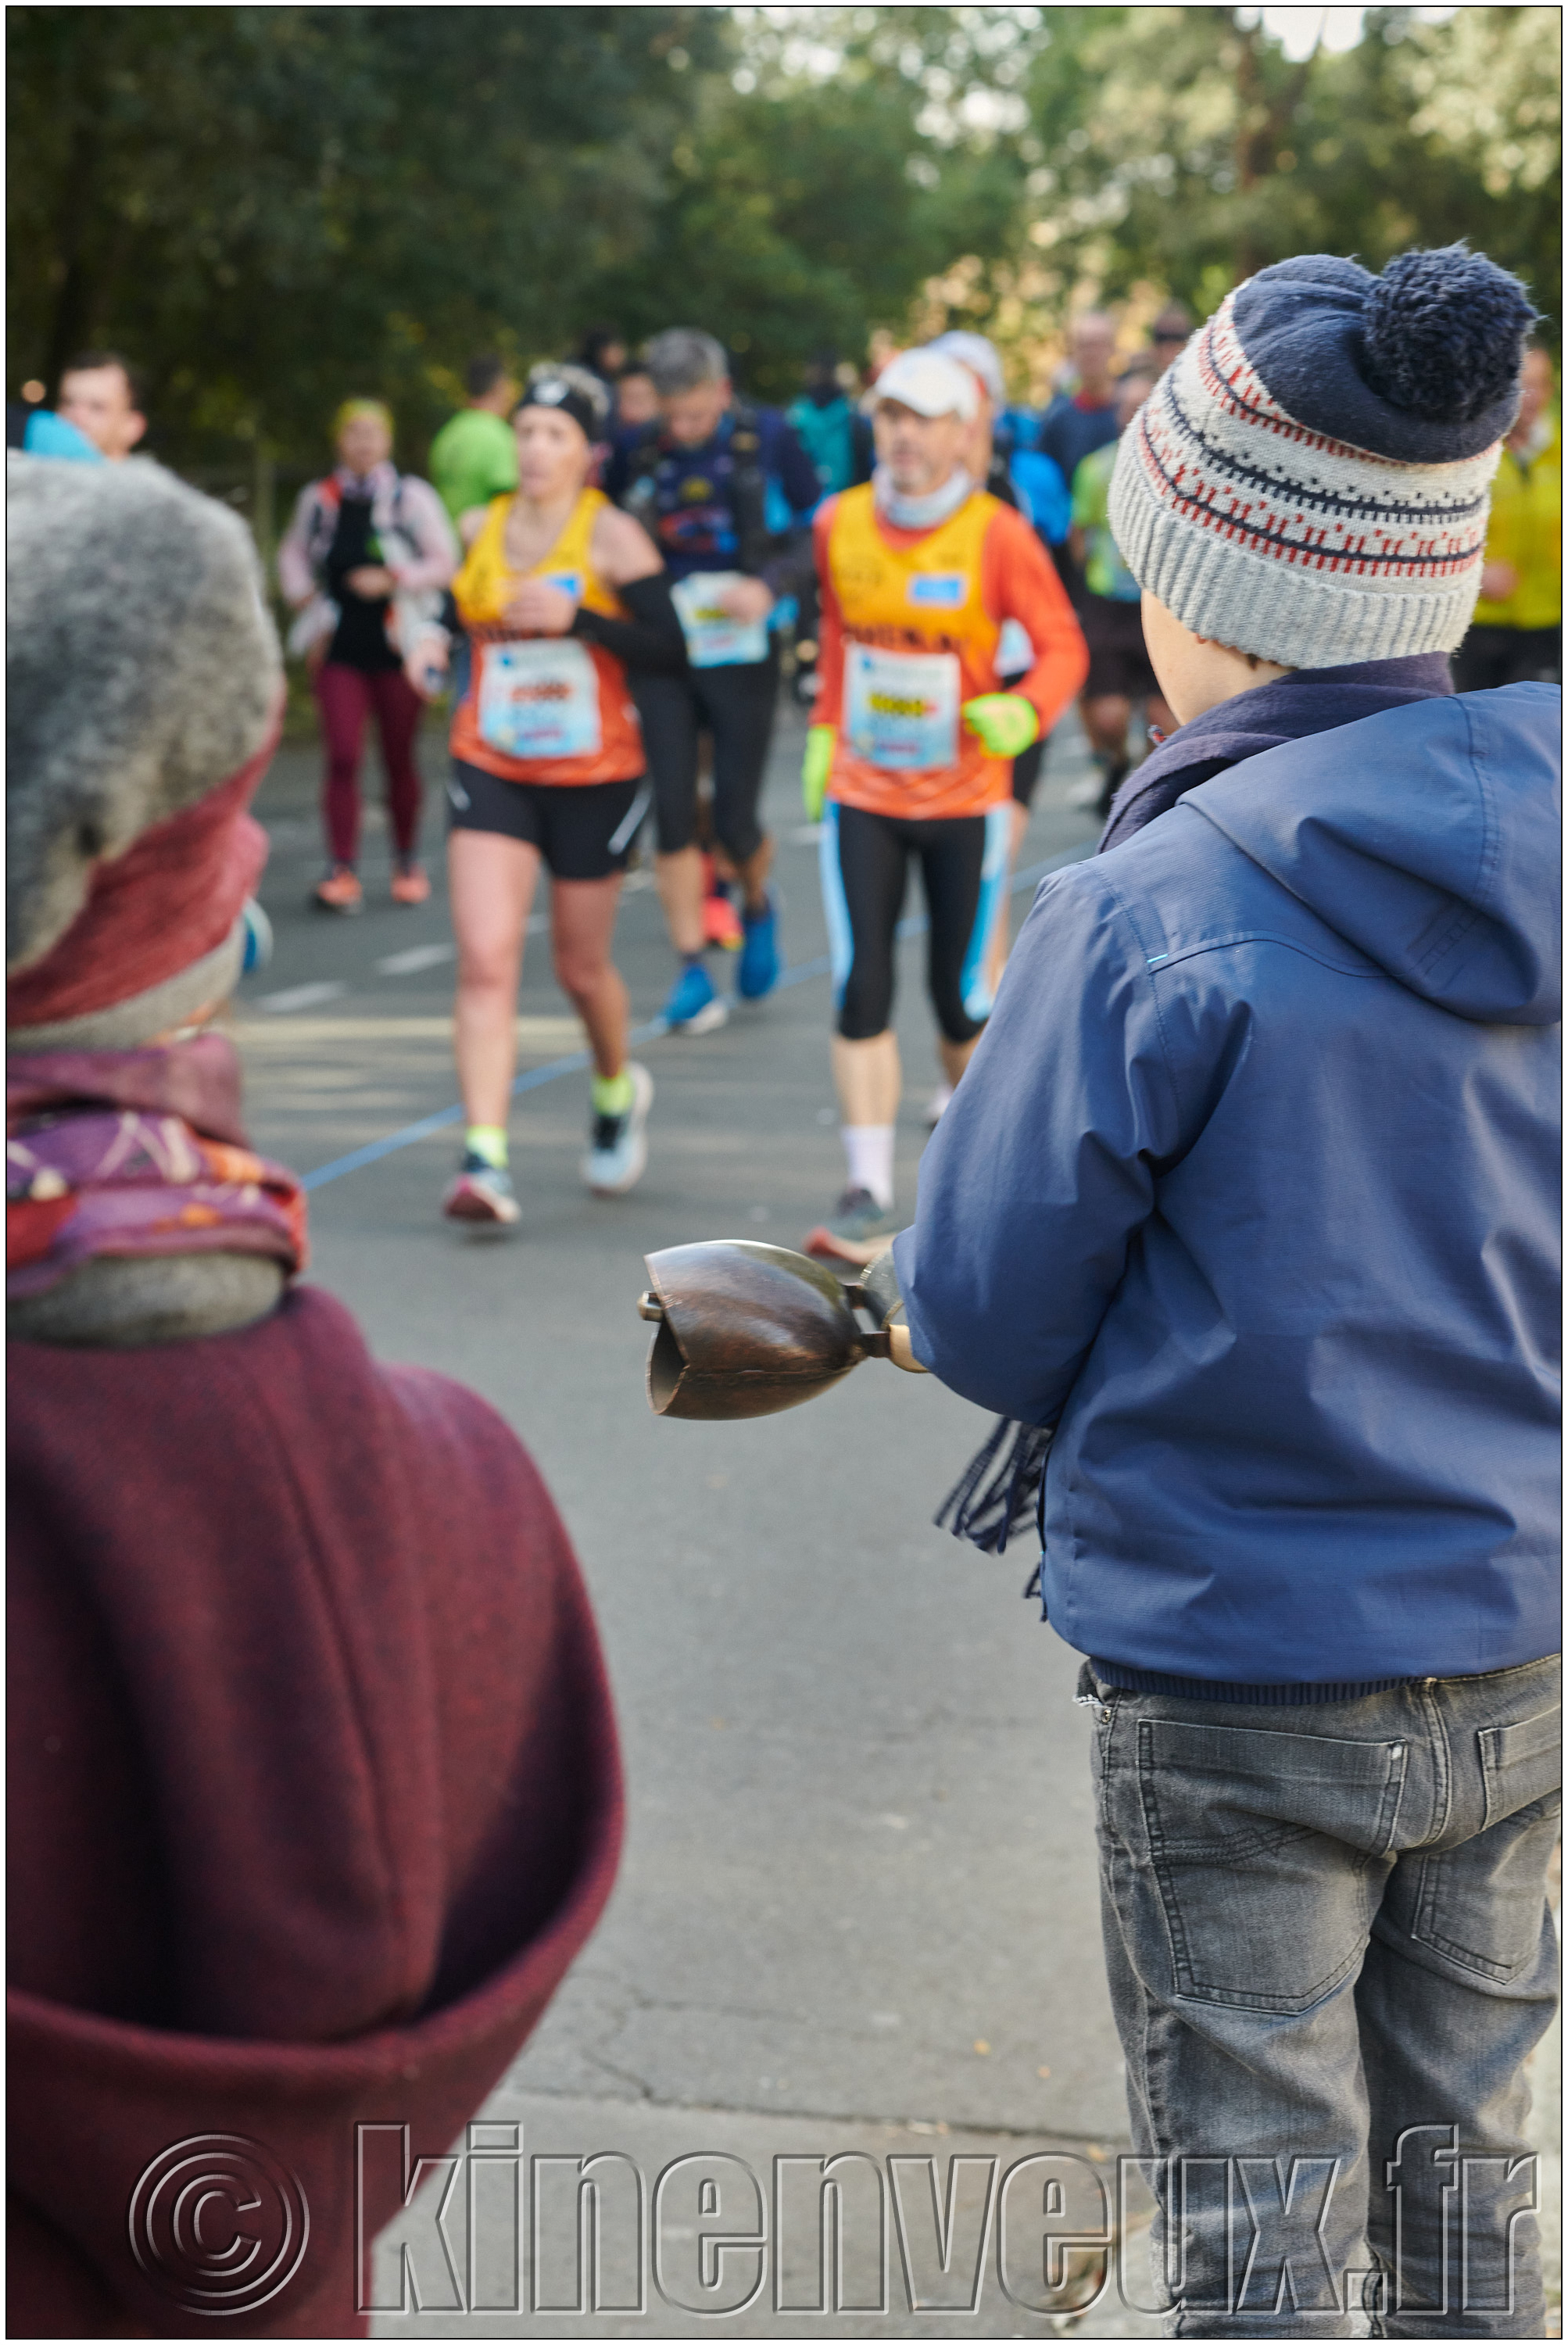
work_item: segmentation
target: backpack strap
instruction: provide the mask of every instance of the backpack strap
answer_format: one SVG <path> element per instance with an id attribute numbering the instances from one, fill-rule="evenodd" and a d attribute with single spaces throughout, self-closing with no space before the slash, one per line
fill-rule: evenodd
<path id="1" fill-rule="evenodd" d="M 729 447 L 734 462 L 730 486 L 730 498 L 736 523 L 739 567 L 746 575 L 760 575 L 773 543 L 766 521 L 767 481 L 761 459 L 761 421 L 754 410 L 738 403 L 730 409 L 731 431 Z"/>

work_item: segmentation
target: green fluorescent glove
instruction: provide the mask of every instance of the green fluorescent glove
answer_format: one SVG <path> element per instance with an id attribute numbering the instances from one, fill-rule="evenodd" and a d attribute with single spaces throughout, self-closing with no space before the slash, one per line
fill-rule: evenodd
<path id="1" fill-rule="evenodd" d="M 1037 739 L 1040 728 L 1038 714 L 1031 702 L 1015 693 L 993 693 L 982 695 L 963 704 L 962 714 L 970 730 L 981 739 L 989 756 L 1013 760 Z"/>
<path id="2" fill-rule="evenodd" d="M 802 768 L 802 788 L 805 809 L 809 821 L 816 823 L 821 820 L 837 736 L 836 726 L 819 723 L 809 727 Z"/>

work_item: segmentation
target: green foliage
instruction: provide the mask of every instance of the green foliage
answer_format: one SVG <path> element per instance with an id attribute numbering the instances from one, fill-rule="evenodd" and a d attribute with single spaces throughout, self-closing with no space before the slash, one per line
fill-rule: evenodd
<path id="1" fill-rule="evenodd" d="M 1411 8 L 1369 9 L 1357 47 L 1292 63 L 1248 9 L 1220 7 L 201 6 L 21 7 L 7 13 L 13 375 L 47 380 L 82 343 L 113 341 L 147 363 L 159 449 L 188 465 L 237 462 L 246 442 L 294 471 L 320 461 L 330 411 L 346 391 L 375 390 L 395 405 L 404 461 L 419 462 L 473 350 L 495 347 L 519 360 L 562 349 L 602 318 L 639 337 L 672 321 L 704 325 L 731 344 L 749 390 L 782 397 L 822 343 L 858 359 L 869 335 L 979 322 L 1022 352 L 1052 332 L 1073 300 L 1180 294 L 1203 312 L 1247 269 L 1302 249 L 1356 252 L 1373 267 L 1407 245 L 1467 238 L 1525 277 L 1554 316 L 1560 254 L 1556 10 L 1468 6 L 1435 25 Z"/>
<path id="2" fill-rule="evenodd" d="M 477 346 L 547 350 L 592 320 L 596 284 L 638 249 L 663 189 L 664 157 L 687 111 L 688 81 L 718 58 L 727 30 L 716 12 L 699 8 L 260 7 L 17 8 L 9 16 L 13 362 L 51 382 L 74 347 L 110 340 L 147 360 L 165 442 L 258 433 L 283 452 L 321 443 L 325 418 L 346 390 L 373 388 L 390 396 L 416 443 L 450 407 L 459 369 Z"/>
<path id="3" fill-rule="evenodd" d="M 1531 283 L 1541 306 L 1555 313 L 1561 263 L 1559 12 L 1548 7 L 1467 7 L 1435 24 L 1410 8 L 1368 9 L 1356 47 L 1290 62 L 1245 8 L 1112 7 L 1045 9 L 1027 87 L 1038 163 L 1029 178 L 1023 249 L 1060 291 L 1086 281 L 1106 299 L 1125 295 L 1144 280 L 1185 297 L 1203 314 L 1229 284 L 1266 263 L 1314 249 L 1356 255 L 1373 269 L 1410 245 L 1441 245 L 1463 237 Z"/>

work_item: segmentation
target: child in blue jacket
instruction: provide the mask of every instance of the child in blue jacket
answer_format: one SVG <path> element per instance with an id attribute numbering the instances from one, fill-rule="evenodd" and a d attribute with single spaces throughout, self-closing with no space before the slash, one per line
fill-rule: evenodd
<path id="1" fill-rule="evenodd" d="M 1180 727 L 1126 783 L 1099 856 L 1046 881 L 1013 953 L 993 1017 L 921 1165 L 917 1223 L 894 1246 L 915 1355 L 954 1389 L 1018 1422 L 1023 1455 L 1044 1455 L 1041 1594 L 1053 1626 L 1085 1656 L 1080 1695 L 1093 1714 L 1105 1943 L 1137 2151 L 1160 2205 L 1154 2249 L 1177 2335 L 1345 2336 L 1369 2309 L 1383 2336 L 1539 2337 L 1544 2325 L 1522 2066 L 1555 2007 L 1555 1945 L 1543 1889 L 1558 1815 L 1557 1417 L 1558 689 L 1536 684 L 1455 697 L 1446 667 L 1476 601 L 1498 446 L 1512 421 L 1530 307 L 1518 282 L 1460 247 L 1402 256 L 1380 276 L 1322 255 L 1271 267 L 1236 289 L 1166 373 L 1121 444 L 1109 511 L 1119 549 L 1141 587 L 1148 653 Z"/>

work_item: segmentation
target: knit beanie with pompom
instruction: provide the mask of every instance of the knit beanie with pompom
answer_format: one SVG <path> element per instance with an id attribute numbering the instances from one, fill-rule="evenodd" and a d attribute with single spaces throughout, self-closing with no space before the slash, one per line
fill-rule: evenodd
<path id="1" fill-rule="evenodd" d="M 1200 636 L 1294 668 L 1315 668 L 1455 649 L 1468 627 L 1481 583 L 1492 479 L 1517 408 L 1523 345 L 1534 315 L 1522 285 L 1483 257 L 1459 246 L 1400 255 L 1378 277 L 1343 258 L 1305 255 L 1264 269 L 1235 289 L 1165 375 L 1122 440 L 1109 500 L 1110 524 L 1126 567 L 1182 624 Z"/>

